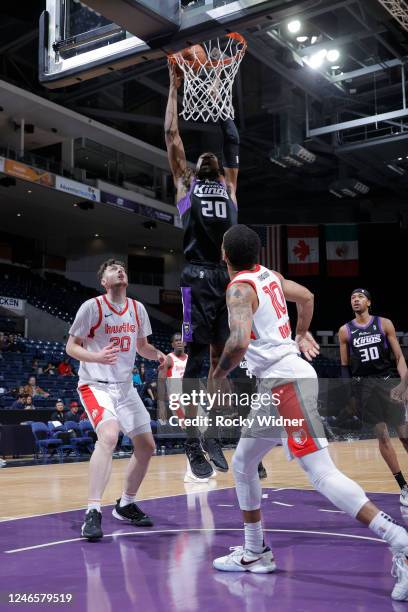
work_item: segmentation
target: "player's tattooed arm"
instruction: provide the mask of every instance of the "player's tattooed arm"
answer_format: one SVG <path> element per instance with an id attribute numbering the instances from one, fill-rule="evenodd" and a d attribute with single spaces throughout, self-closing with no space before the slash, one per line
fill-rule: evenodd
<path id="1" fill-rule="evenodd" d="M 248 347 L 250 341 L 253 317 L 253 306 L 257 299 L 255 292 L 251 286 L 246 283 L 236 283 L 227 288 L 226 299 L 229 315 L 230 335 L 226 343 L 218 364 L 213 374 L 213 378 L 225 378 L 241 361 Z"/>

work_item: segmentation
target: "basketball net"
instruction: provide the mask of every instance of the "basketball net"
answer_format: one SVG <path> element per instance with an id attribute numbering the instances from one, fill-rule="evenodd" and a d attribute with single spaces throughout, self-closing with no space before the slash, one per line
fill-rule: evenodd
<path id="1" fill-rule="evenodd" d="M 175 65 L 182 71 L 184 79 L 183 108 L 180 114 L 185 120 L 197 121 L 201 120 L 205 122 L 212 121 L 225 120 L 229 118 L 234 119 L 234 108 L 232 102 L 232 87 L 241 62 L 245 54 L 247 44 L 243 36 L 237 33 L 230 33 L 222 38 L 202 44 L 206 57 L 205 62 L 197 55 L 194 60 L 184 58 L 181 54 L 174 54 L 169 57 L 169 61 Z"/>

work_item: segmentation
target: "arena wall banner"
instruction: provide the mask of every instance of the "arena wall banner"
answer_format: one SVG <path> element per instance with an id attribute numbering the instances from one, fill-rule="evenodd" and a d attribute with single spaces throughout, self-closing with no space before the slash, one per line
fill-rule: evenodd
<path id="1" fill-rule="evenodd" d="M 13 160 L 5 159 L 3 172 L 7 174 L 23 180 L 43 185 L 49 187 L 54 187 L 55 181 L 55 175 L 39 168 L 34 168 L 23 163 Z"/>
<path id="2" fill-rule="evenodd" d="M 131 200 L 126 199 L 116 195 L 101 191 L 101 202 L 104 203 L 109 204 L 130 212 L 134 212 L 139 213 L 139 204 Z"/>
<path id="3" fill-rule="evenodd" d="M 0 172 L 4 172 L 5 159 L 4 157 L 0 157 Z"/>
<path id="4" fill-rule="evenodd" d="M 15 312 L 21 315 L 25 313 L 25 300 L 20 299 L 11 297 L 0 296 L 0 308 L 4 308 Z"/>
<path id="5" fill-rule="evenodd" d="M 147 205 L 136 202 L 107 192 L 101 191 L 101 202 L 113 205 L 128 211 L 134 212 L 142 216 L 158 221 L 174 225 L 174 215 Z"/>
<path id="6" fill-rule="evenodd" d="M 55 187 L 56 189 L 77 197 L 93 201 L 100 202 L 100 190 L 91 186 L 69 179 L 56 175 L 55 180 Z"/>

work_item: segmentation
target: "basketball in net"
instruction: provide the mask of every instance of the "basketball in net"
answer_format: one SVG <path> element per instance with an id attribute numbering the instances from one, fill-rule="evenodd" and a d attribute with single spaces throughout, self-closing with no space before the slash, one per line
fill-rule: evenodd
<path id="1" fill-rule="evenodd" d="M 232 90 L 235 78 L 246 50 L 247 45 L 243 36 L 237 33 L 231 33 L 221 38 L 188 48 L 169 56 L 169 62 L 174 65 L 178 74 L 183 76 L 183 108 L 180 114 L 186 120 L 201 121 L 205 122 L 223 120 L 230 118 L 234 119 L 234 110 L 232 102 Z"/>

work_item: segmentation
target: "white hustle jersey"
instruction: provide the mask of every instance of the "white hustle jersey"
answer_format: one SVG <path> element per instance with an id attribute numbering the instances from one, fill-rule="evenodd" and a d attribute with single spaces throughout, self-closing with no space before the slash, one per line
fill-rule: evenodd
<path id="1" fill-rule="evenodd" d="M 259 305 L 253 317 L 250 343 L 245 355 L 249 371 L 259 378 L 267 378 L 276 363 L 287 355 L 299 353 L 297 346 L 291 336 L 291 330 L 286 301 L 282 289 L 280 277 L 272 271 L 260 265 L 256 265 L 253 271 L 242 271 L 235 276 L 230 285 L 244 282 L 250 284 L 256 292 Z"/>
<path id="2" fill-rule="evenodd" d="M 68 334 L 82 339 L 82 346 L 90 352 L 98 352 L 111 343 L 119 349 L 117 361 L 114 365 L 86 362 L 80 362 L 79 374 L 80 384 L 89 383 L 100 381 L 112 383 L 125 382 L 131 380 L 136 354 L 136 344 L 137 338 L 148 337 L 152 332 L 150 322 L 145 307 L 134 299 L 127 298 L 123 307 L 120 311 L 104 295 L 88 300 L 82 304 L 70 329 Z"/>
<path id="3" fill-rule="evenodd" d="M 179 379 L 183 378 L 187 362 L 188 356 L 187 354 L 184 354 L 182 358 L 176 356 L 175 353 L 169 353 L 168 357 L 170 357 L 172 361 L 172 365 L 167 369 L 167 375 L 166 373 L 167 378 L 174 378 Z"/>

